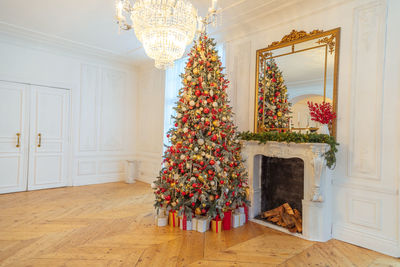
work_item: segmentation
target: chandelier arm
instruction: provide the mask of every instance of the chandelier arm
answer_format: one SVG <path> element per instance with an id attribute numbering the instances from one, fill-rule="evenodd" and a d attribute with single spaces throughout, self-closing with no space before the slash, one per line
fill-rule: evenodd
<path id="1" fill-rule="evenodd" d="M 125 20 L 121 20 L 117 18 L 117 24 L 118 24 L 120 29 L 125 30 L 127 31 L 132 29 L 133 27 L 131 25 L 127 24 Z"/>

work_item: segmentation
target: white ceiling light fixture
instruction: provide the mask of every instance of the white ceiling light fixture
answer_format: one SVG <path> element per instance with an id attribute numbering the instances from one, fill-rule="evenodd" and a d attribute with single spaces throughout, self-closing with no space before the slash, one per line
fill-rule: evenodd
<path id="1" fill-rule="evenodd" d="M 160 69 L 164 69 L 173 66 L 175 60 L 181 58 L 185 51 L 186 46 L 192 42 L 196 32 L 200 32 L 204 31 L 204 25 L 211 23 L 215 24 L 217 11 L 217 0 L 212 0 L 212 5 L 209 10 L 209 14 L 203 19 L 197 15 L 197 11 L 188 0 L 136 0 L 133 5 L 127 0 L 116 0 L 116 16 L 120 29 L 129 30 L 133 28 L 138 39 L 142 43 L 146 53 L 149 57 L 155 60 L 155 66 Z M 128 24 L 127 20 L 123 13 L 129 14 L 133 25 Z"/>

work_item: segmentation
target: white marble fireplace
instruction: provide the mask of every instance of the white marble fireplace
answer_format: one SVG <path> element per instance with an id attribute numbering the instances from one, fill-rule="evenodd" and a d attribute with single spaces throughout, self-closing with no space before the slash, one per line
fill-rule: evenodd
<path id="1" fill-rule="evenodd" d="M 327 174 L 324 153 L 329 149 L 329 145 L 317 143 L 304 143 L 300 144 L 290 143 L 268 142 L 265 144 L 260 144 L 255 141 L 244 141 L 242 151 L 243 157 L 246 161 L 249 179 L 251 207 L 249 209 L 249 217 L 253 221 L 288 233 L 287 229 L 253 218 L 261 213 L 261 168 L 262 156 L 284 158 L 301 158 L 304 162 L 304 197 L 302 201 L 302 208 L 303 232 L 300 236 L 305 239 L 324 242 L 331 239 L 332 225 L 332 215 L 331 178 Z"/>

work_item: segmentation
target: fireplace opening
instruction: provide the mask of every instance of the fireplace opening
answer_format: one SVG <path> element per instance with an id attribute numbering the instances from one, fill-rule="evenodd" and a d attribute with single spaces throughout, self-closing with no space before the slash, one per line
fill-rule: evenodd
<path id="1" fill-rule="evenodd" d="M 279 158 L 262 156 L 261 175 L 261 214 L 257 218 L 286 228 L 292 232 L 302 232 L 302 201 L 304 197 L 304 163 L 302 159 L 296 158 Z"/>

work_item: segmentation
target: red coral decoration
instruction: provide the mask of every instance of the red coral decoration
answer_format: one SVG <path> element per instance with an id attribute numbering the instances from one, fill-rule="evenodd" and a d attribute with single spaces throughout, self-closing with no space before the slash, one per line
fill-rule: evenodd
<path id="1" fill-rule="evenodd" d="M 312 120 L 318 122 L 322 124 L 329 124 L 335 117 L 336 119 L 336 113 L 334 112 L 331 104 L 326 102 L 322 102 L 321 104 L 315 103 L 308 101 L 307 103 L 310 111 L 311 119 Z"/>

